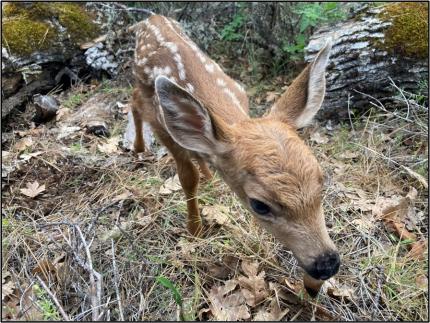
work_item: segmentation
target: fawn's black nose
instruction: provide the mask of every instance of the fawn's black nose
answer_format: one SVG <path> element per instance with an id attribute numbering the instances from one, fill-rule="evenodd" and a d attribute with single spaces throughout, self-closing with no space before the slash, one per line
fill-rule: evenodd
<path id="1" fill-rule="evenodd" d="M 340 265 L 340 258 L 338 252 L 328 252 L 317 257 L 312 265 L 306 270 L 310 276 L 316 279 L 325 280 L 333 276 L 338 272 Z"/>

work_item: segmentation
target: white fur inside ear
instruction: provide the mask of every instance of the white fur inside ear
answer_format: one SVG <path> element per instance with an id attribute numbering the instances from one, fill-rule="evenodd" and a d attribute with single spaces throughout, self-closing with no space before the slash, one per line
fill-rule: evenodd
<path id="1" fill-rule="evenodd" d="M 331 40 L 329 40 L 324 47 L 317 55 L 314 61 L 311 66 L 309 73 L 308 90 L 307 102 L 305 108 L 302 113 L 295 122 L 297 128 L 301 128 L 306 126 L 311 122 L 313 118 L 320 109 L 324 99 L 326 86 L 325 75 L 325 71 L 328 63 L 330 51 L 332 46 Z"/>
<path id="2" fill-rule="evenodd" d="M 214 137 L 211 119 L 207 111 L 197 99 L 193 97 L 190 93 L 167 78 L 163 76 L 158 76 L 155 82 L 155 88 L 160 107 L 160 116 L 167 131 L 175 142 L 185 149 L 207 154 L 213 153 L 216 142 Z"/>

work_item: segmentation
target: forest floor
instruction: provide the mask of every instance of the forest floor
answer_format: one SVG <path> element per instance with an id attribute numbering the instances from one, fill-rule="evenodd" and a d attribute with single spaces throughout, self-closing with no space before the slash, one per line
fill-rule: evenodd
<path id="1" fill-rule="evenodd" d="M 127 104 L 131 91 L 130 84 L 106 81 L 98 84 L 75 86 L 57 96 L 62 107 L 74 111 L 90 97 L 100 92 L 109 93 L 120 103 L 112 115 L 110 138 L 97 137 L 78 127 L 64 126 L 65 110 L 53 121 L 36 127 L 31 121 L 33 110 L 30 105 L 26 112 L 13 116 L 2 135 L 2 319 L 59 319 L 88 320 L 101 318 L 105 320 L 220 320 L 225 319 L 268 320 L 428 320 L 428 190 L 425 186 L 428 174 L 427 109 L 411 101 L 400 101 L 397 113 L 386 112 L 369 104 L 369 111 L 361 116 L 336 125 L 315 123 L 301 133 L 321 163 L 326 177 L 324 208 L 330 235 L 339 249 L 342 261 L 340 272 L 326 283 L 318 297 L 312 300 L 303 290 L 301 279 L 303 273 L 292 256 L 271 236 L 260 228 L 218 176 L 200 186 L 199 199 L 206 231 L 202 239 L 191 237 L 185 229 L 186 202 L 177 180 L 175 165 L 170 155 L 145 153 L 137 156 L 122 146 L 122 136 L 127 123 Z M 278 83 L 251 93 L 251 101 L 261 109 L 252 111 L 258 115 L 272 103 L 281 90 Z"/>

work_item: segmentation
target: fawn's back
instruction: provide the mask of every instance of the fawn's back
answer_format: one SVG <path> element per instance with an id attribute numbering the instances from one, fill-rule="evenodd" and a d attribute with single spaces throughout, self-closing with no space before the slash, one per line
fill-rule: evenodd
<path id="1" fill-rule="evenodd" d="M 137 25 L 136 36 L 135 63 L 134 73 L 140 84 L 150 97 L 152 92 L 155 80 L 159 75 L 163 75 L 191 93 L 200 101 L 211 114 L 219 114 L 227 123 L 235 122 L 246 117 L 248 113 L 248 98 L 242 86 L 225 74 L 218 64 L 205 55 L 189 37 L 178 27 L 177 22 L 166 17 L 158 15 L 154 15 Z"/>

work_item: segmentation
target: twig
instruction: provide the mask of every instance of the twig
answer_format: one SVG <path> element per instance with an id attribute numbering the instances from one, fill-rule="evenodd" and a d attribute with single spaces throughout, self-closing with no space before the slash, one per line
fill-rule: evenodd
<path id="1" fill-rule="evenodd" d="M 393 87 L 398 90 L 403 98 L 407 105 L 407 110 L 408 108 L 407 112 L 406 117 L 407 118 L 409 117 L 410 109 L 409 101 L 405 96 L 403 93 L 403 92 L 394 82 L 391 77 L 388 77 L 390 81 L 391 82 Z"/>
<path id="2" fill-rule="evenodd" d="M 289 320 L 292 321 L 296 320 L 299 315 L 303 312 L 303 308 L 300 308 L 298 312 Z"/>
<path id="3" fill-rule="evenodd" d="M 99 320 L 99 307 L 101 296 L 101 275 L 94 270 L 93 267 L 91 255 L 89 248 L 81 231 L 78 225 L 74 226 L 77 231 L 79 235 L 85 250 L 87 258 L 88 264 L 88 270 L 90 274 L 90 286 L 91 284 L 90 292 L 92 307 L 93 307 L 92 311 L 92 315 L 93 321 Z M 95 277 L 97 277 L 97 285 L 95 281 Z"/>
<path id="4" fill-rule="evenodd" d="M 378 108 L 379 108 L 385 112 L 393 115 L 396 117 L 408 122 L 413 123 L 414 121 L 407 118 L 401 116 L 393 112 L 387 110 L 384 106 L 381 101 L 374 97 L 370 95 L 359 91 L 355 89 L 353 90 L 358 93 L 374 100 L 378 103 L 378 105 L 373 102 L 370 102 L 370 104 Z"/>
<path id="5" fill-rule="evenodd" d="M 40 284 L 48 294 L 54 302 L 56 305 L 59 311 L 62 316 L 64 321 L 71 321 L 71 320 L 64 310 L 60 303 L 56 297 L 50 290 L 43 280 L 38 276 L 40 275 L 36 275 L 36 277 Z"/>
<path id="6" fill-rule="evenodd" d="M 114 278 L 114 282 L 117 299 L 118 303 L 120 319 L 122 321 L 124 321 L 124 316 L 122 307 L 122 303 L 119 290 L 119 286 L 118 275 L 116 266 L 115 255 L 114 243 L 113 239 L 111 239 L 112 253 L 112 259 Z"/>
<path id="7" fill-rule="evenodd" d="M 351 127 L 353 133 L 355 133 L 354 127 L 351 119 L 350 103 L 350 93 L 348 93 L 348 99 L 347 103 L 348 115 Z"/>
<path id="8" fill-rule="evenodd" d="M 384 281 L 384 268 L 380 266 L 377 266 L 376 269 L 378 270 L 377 285 L 377 289 L 376 293 L 374 300 L 374 304 L 375 306 L 373 311 L 372 312 L 372 319 L 374 319 L 376 314 L 377 309 L 378 310 L 381 294 L 381 286 Z"/>
<path id="9" fill-rule="evenodd" d="M 427 189 L 428 189 L 428 183 L 426 179 L 423 176 L 409 168 L 409 167 L 403 165 L 399 165 L 408 172 L 411 176 L 415 178 Z"/>
<path id="10" fill-rule="evenodd" d="M 417 173 L 408 167 L 403 165 L 388 157 L 381 153 L 360 144 L 356 144 L 356 145 L 369 151 L 377 155 L 378 155 L 389 162 L 404 169 L 407 173 L 416 179 L 426 188 L 428 188 L 428 183 L 426 179 L 421 175 Z"/>

